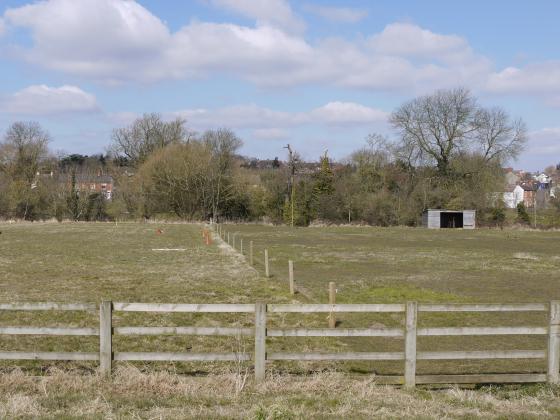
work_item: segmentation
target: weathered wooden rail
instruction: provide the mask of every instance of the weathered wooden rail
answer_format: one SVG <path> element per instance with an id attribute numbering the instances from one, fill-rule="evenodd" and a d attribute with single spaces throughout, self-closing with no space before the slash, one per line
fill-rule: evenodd
<path id="1" fill-rule="evenodd" d="M 254 304 L 186 304 L 128 303 L 104 301 L 99 305 L 78 303 L 20 303 L 0 304 L 0 311 L 99 311 L 99 328 L 83 328 L 4 326 L 0 327 L 0 335 L 79 336 L 99 336 L 99 352 L 36 352 L 0 351 L 0 360 L 44 360 L 99 361 L 101 372 L 110 375 L 113 361 L 253 361 L 256 381 L 264 381 L 267 362 L 292 360 L 299 361 L 345 360 L 378 361 L 404 361 L 404 376 L 379 377 L 380 382 L 400 384 L 410 387 L 420 384 L 461 383 L 497 383 L 560 382 L 560 301 L 554 301 L 547 304 L 418 304 L 414 301 L 403 304 L 267 304 L 261 302 Z M 212 336 L 254 336 L 255 346 L 253 353 L 131 352 L 114 351 L 112 342 L 115 335 L 189 335 Z M 404 328 L 284 328 L 267 328 L 267 313 L 344 313 L 401 313 L 404 317 Z M 334 353 L 312 352 L 267 352 L 266 337 L 384 337 L 404 339 L 403 351 L 393 352 L 342 352 Z M 113 327 L 113 312 L 254 313 L 254 324 L 253 328 L 231 327 L 136 327 L 125 326 Z M 529 327 L 459 327 L 417 328 L 418 314 L 425 312 L 546 312 L 550 313 L 548 325 Z M 547 359 L 547 373 L 523 374 L 416 375 L 416 364 L 418 360 L 462 360 L 467 359 Z M 416 348 L 417 337 L 434 336 L 500 336 L 505 335 L 538 335 L 549 336 L 547 349 L 474 351 L 441 351 L 419 352 Z"/>

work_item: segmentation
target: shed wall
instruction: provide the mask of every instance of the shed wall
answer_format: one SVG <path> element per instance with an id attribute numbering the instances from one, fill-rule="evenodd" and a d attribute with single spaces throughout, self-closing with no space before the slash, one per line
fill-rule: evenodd
<path id="1" fill-rule="evenodd" d="M 438 210 L 428 210 L 426 213 L 426 220 L 427 222 L 425 226 L 432 229 L 439 229 L 441 226 L 441 222 L 440 213 L 442 213 Z"/>
<path id="2" fill-rule="evenodd" d="M 475 214 L 476 216 L 476 212 L 472 210 L 467 210 L 463 211 L 463 228 L 466 229 L 475 229 L 476 225 L 475 221 L 476 219 Z"/>

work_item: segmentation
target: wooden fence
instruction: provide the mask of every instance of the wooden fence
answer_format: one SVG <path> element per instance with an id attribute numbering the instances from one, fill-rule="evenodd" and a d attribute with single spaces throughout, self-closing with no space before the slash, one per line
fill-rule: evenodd
<path id="1" fill-rule="evenodd" d="M 281 360 L 311 361 L 334 360 L 402 361 L 404 365 L 404 376 L 389 376 L 377 378 L 380 383 L 404 384 L 407 388 L 419 384 L 464 383 L 515 383 L 538 382 L 559 383 L 560 343 L 560 300 L 544 304 L 419 304 L 413 301 L 402 304 L 269 304 L 179 304 L 127 303 L 103 301 L 98 309 L 96 304 L 72 303 L 65 304 L 49 303 L 20 303 L 0 304 L 0 311 L 99 311 L 99 328 L 66 328 L 6 326 L 0 327 L 0 335 L 99 336 L 99 353 L 69 352 L 0 352 L 0 360 L 74 360 L 99 361 L 101 371 L 109 376 L 113 361 L 253 361 L 256 381 L 261 381 L 265 379 L 266 363 Z M 112 338 L 116 335 L 188 335 L 211 336 L 254 336 L 255 346 L 253 353 L 127 352 L 113 351 Z M 316 329 L 305 328 L 289 329 L 267 329 L 267 313 L 333 313 L 402 313 L 404 328 Z M 306 353 L 267 352 L 266 337 L 387 337 L 403 339 L 403 352 L 370 352 Z M 254 328 L 204 327 L 113 327 L 112 316 L 114 312 L 254 313 Z M 417 328 L 418 315 L 427 312 L 540 312 L 549 311 L 549 325 L 530 327 L 489 327 Z M 416 375 L 416 361 L 421 360 L 462 360 L 467 359 L 548 359 L 547 373 L 533 374 L 420 375 Z M 417 352 L 416 347 L 417 337 L 430 336 L 500 336 L 505 335 L 548 335 L 547 349 L 490 351 L 469 351 Z"/>

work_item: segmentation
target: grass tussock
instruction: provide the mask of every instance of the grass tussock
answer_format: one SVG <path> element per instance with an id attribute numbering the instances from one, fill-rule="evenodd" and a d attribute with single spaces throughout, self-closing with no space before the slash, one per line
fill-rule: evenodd
<path id="1" fill-rule="evenodd" d="M 479 390 L 454 389 L 420 389 L 409 391 L 390 386 L 382 386 L 375 383 L 375 377 L 352 378 L 340 373 L 320 373 L 305 377 L 273 375 L 263 384 L 257 386 L 250 380 L 240 389 L 240 373 L 234 370 L 208 376 L 184 376 L 166 372 L 144 372 L 130 364 L 117 367 L 112 380 L 106 380 L 97 374 L 79 375 L 74 372 L 57 369 L 51 369 L 45 377 L 30 376 L 17 369 L 0 376 L 0 418 L 57 417 L 72 418 L 221 418 L 281 419 L 302 418 L 411 418 L 557 418 L 560 414 L 559 388 L 543 385 L 537 386 L 486 388 Z"/>

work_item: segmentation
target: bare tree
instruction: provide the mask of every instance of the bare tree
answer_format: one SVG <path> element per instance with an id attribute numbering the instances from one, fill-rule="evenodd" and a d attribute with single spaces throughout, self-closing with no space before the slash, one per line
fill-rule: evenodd
<path id="1" fill-rule="evenodd" d="M 209 192 L 208 197 L 211 203 L 212 220 L 216 221 L 219 215 L 221 204 L 229 198 L 229 194 L 234 190 L 232 188 L 233 184 L 232 180 L 235 156 L 236 151 L 241 147 L 242 141 L 236 136 L 234 132 L 228 129 L 208 130 L 202 136 L 202 141 L 211 151 L 208 167 L 209 172 L 207 182 L 208 180 Z"/>
<path id="2" fill-rule="evenodd" d="M 186 121 L 180 118 L 167 122 L 163 121 L 161 115 L 155 113 L 145 114 L 140 118 L 136 119 L 130 126 L 113 130 L 112 137 L 112 150 L 115 155 L 126 157 L 134 167 L 144 162 L 149 155 L 156 150 L 162 149 L 168 145 L 182 142 L 188 139 L 189 134 L 185 126 Z"/>
<path id="3" fill-rule="evenodd" d="M 474 125 L 475 129 L 474 136 L 478 143 L 482 155 L 486 161 L 491 161 L 495 160 L 502 162 L 516 158 L 522 150 L 527 140 L 527 131 L 525 123 L 521 119 L 511 120 L 507 113 L 502 109 L 498 107 L 488 109 L 478 109 L 474 117 Z"/>
<path id="4" fill-rule="evenodd" d="M 50 135 L 36 122 L 16 122 L 9 127 L 5 135 L 4 140 L 0 145 L 0 170 L 8 174 L 12 179 L 26 182 L 29 185 L 33 183 L 41 164 L 48 156 L 48 144 L 50 141 Z"/>
<path id="5" fill-rule="evenodd" d="M 395 149 L 398 155 L 411 163 L 435 162 L 440 176 L 449 173 L 452 159 L 469 152 L 482 156 L 486 162 L 503 162 L 517 157 L 523 148 L 527 138 L 527 129 L 522 119 L 512 120 L 502 108 L 485 109 L 477 105 L 475 99 L 467 89 L 459 88 L 451 90 L 440 90 L 433 94 L 417 98 L 404 104 L 391 115 L 390 122 L 400 135 L 399 141 Z"/>
<path id="6" fill-rule="evenodd" d="M 450 162 L 454 154 L 463 148 L 474 128 L 472 121 L 476 106 L 475 100 L 467 89 L 460 88 L 451 90 L 441 90 L 432 95 L 420 97 L 404 104 L 391 115 L 390 120 L 392 125 L 399 133 L 405 150 L 412 155 L 411 150 L 417 150 L 419 158 L 435 161 L 439 172 L 443 174 L 448 172 Z"/>

